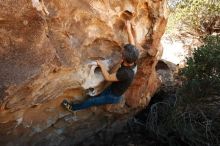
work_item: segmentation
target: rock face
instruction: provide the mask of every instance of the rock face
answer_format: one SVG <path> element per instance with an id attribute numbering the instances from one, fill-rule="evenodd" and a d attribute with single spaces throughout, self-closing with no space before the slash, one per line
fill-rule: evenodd
<path id="1" fill-rule="evenodd" d="M 158 58 L 160 58 L 162 53 L 161 49 L 160 40 L 165 30 L 167 19 L 166 0 L 128 0 L 124 1 L 114 0 L 46 0 L 21 0 L 17 1 L 11 0 L 0 1 L 0 82 L 0 141 L 1 145 L 60 145 L 64 146 L 77 143 L 105 127 L 111 126 L 116 121 L 118 122 L 126 118 L 140 108 L 146 105 L 159 86 L 159 82 L 155 70 Z M 85 98 L 85 89 L 91 88 L 95 88 L 96 94 L 102 91 L 106 84 L 103 80 L 100 70 L 95 67 L 94 60 L 102 58 L 110 70 L 120 59 L 120 52 L 123 48 L 123 44 L 128 43 L 126 30 L 124 24 L 127 19 L 131 19 L 131 16 L 136 25 L 138 46 L 142 51 L 141 57 L 138 62 L 138 71 L 134 82 L 125 95 L 124 101 L 118 105 L 111 105 L 98 107 L 80 111 L 75 116 L 63 109 L 60 105 L 63 99 L 67 98 L 76 101 L 83 101 Z"/>

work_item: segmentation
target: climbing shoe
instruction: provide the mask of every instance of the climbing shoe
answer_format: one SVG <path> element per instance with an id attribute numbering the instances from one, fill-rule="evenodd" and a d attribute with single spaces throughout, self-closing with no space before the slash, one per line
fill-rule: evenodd
<path id="1" fill-rule="evenodd" d="M 66 100 L 63 100 L 62 104 L 64 108 L 66 108 L 68 111 L 73 112 L 74 112 L 73 108 L 71 103 Z"/>

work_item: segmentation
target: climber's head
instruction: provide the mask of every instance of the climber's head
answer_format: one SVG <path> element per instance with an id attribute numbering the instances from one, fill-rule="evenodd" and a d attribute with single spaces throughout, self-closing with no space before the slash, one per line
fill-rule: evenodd
<path id="1" fill-rule="evenodd" d="M 137 60 L 139 56 L 139 51 L 138 50 L 134 45 L 130 44 L 126 44 L 124 47 L 124 49 L 122 53 L 123 60 L 130 64 L 135 63 Z"/>

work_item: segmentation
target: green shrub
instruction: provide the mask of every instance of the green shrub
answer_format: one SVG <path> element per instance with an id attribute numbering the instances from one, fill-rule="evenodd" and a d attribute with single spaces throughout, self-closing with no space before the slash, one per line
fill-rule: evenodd
<path id="1" fill-rule="evenodd" d="M 183 145 L 202 146 L 219 146 L 220 144 L 220 76 L 220 37 L 216 36 L 210 36 L 205 39 L 205 44 L 194 50 L 193 57 L 187 58 L 187 65 L 181 72 L 181 76 L 184 76 L 185 80 L 182 87 L 177 91 L 176 96 L 176 101 L 173 105 L 173 100 L 169 99 L 165 101 L 154 104 L 150 107 L 149 114 L 147 119 L 146 126 L 147 130 L 157 137 L 157 140 L 164 144 L 167 144 L 171 146 Z"/>
<path id="2" fill-rule="evenodd" d="M 196 98 L 205 98 L 212 95 L 214 96 L 216 95 L 220 95 L 219 90 L 220 92 L 220 37 L 218 36 L 210 36 L 205 39 L 205 44 L 202 46 L 194 50 L 193 57 L 187 58 L 187 67 L 186 67 L 181 71 L 181 75 L 187 78 L 182 89 L 184 93 L 185 93 L 186 90 L 188 94 L 184 94 L 189 96 L 189 95 Z"/>
<path id="3" fill-rule="evenodd" d="M 182 29 L 185 25 L 184 29 L 188 29 L 187 31 L 191 32 L 191 29 L 199 34 L 210 34 L 216 31 L 214 27 L 216 21 L 218 21 L 220 16 L 219 17 L 220 7 L 220 1 L 218 0 L 169 0 L 171 4 L 171 11 L 168 23 L 168 28 L 169 32 L 173 32 L 173 28 L 177 28 Z"/>

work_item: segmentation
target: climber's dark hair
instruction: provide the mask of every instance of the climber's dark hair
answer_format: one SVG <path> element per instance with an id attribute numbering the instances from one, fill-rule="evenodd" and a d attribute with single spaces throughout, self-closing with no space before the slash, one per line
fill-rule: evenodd
<path id="1" fill-rule="evenodd" d="M 134 45 L 130 44 L 126 44 L 124 47 L 124 49 L 122 53 L 123 59 L 128 63 L 135 63 L 137 60 L 139 56 L 139 51 L 138 50 Z"/>

